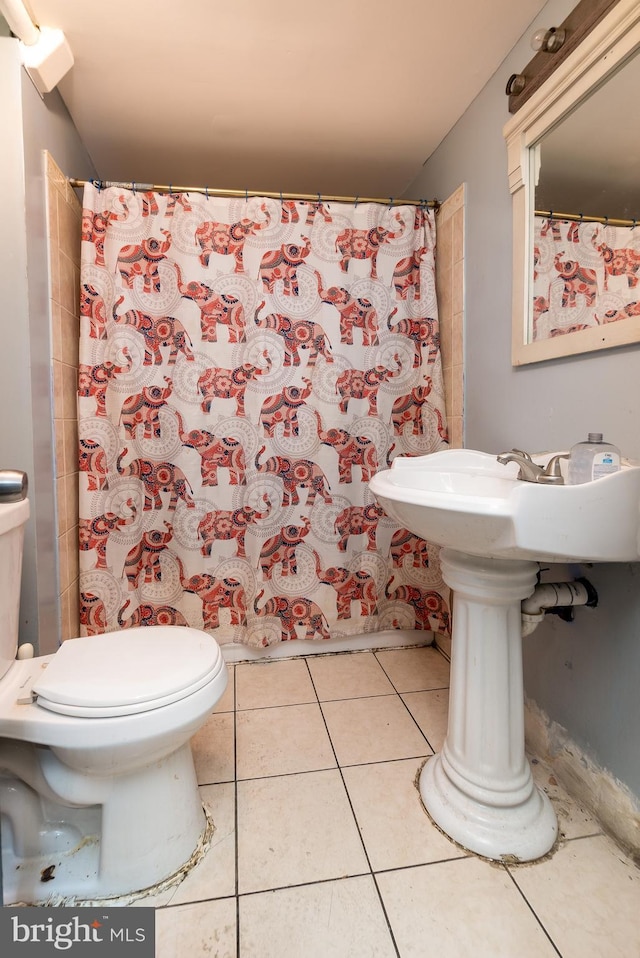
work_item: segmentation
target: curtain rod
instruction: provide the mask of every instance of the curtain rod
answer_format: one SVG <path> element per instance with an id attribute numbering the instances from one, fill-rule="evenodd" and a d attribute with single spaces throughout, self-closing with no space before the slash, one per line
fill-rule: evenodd
<path id="1" fill-rule="evenodd" d="M 81 188 L 88 182 L 99 188 L 117 187 L 130 190 L 176 193 L 190 192 L 211 196 L 230 198 L 262 197 L 279 200 L 296 201 L 362 203 L 376 203 L 381 205 L 394 206 L 406 205 L 426 207 L 438 211 L 440 204 L 438 200 L 413 200 L 398 198 L 376 198 L 360 196 L 342 196 L 319 194 L 297 194 L 253 191 L 254 190 L 237 190 L 215 189 L 207 187 L 195 187 L 129 182 L 105 181 L 97 179 L 87 180 L 68 178 L 70 187 Z"/>
<path id="2" fill-rule="evenodd" d="M 595 223 L 600 223 L 605 225 L 634 228 L 639 225 L 637 220 L 617 219 L 604 216 L 591 216 L 580 214 L 549 211 L 535 210 L 533 215 L 554 220 L 564 220 L 576 222 Z"/>

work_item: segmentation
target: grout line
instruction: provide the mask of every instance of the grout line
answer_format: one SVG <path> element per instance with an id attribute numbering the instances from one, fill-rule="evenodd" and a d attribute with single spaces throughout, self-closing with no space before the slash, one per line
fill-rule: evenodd
<path id="1" fill-rule="evenodd" d="M 562 954 L 557 947 L 551 936 L 545 927 L 542 921 L 518 884 L 514 876 L 511 872 L 509 866 L 505 865 L 502 866 L 506 873 L 512 881 L 523 900 L 529 909 L 558 956 L 562 958 Z"/>
<path id="2" fill-rule="evenodd" d="M 237 715 L 237 672 L 235 666 L 232 671 L 234 699 L 233 720 L 234 752 L 234 826 L 235 858 L 235 902 L 236 924 L 236 958 L 240 958 L 240 922 L 239 879 L 239 834 L 238 811 L 238 762 Z"/>
<path id="3" fill-rule="evenodd" d="M 339 762 L 320 702 L 319 702 L 321 714 L 334 756 L 353 819 L 361 844 L 366 861 L 369 868 L 369 872 L 376 890 L 382 911 L 397 958 L 401 958 L 399 950 L 381 893 L 371 863 L 362 833 L 344 777 L 342 769 Z M 317 696 L 317 691 L 308 662 L 306 662 L 313 688 Z"/>

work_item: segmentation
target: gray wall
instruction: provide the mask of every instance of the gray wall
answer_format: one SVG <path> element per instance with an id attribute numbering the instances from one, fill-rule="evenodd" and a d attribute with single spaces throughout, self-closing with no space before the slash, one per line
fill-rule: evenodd
<path id="1" fill-rule="evenodd" d="M 623 454 L 640 460 L 640 347 L 631 346 L 517 368 L 511 367 L 511 265 L 512 229 L 503 128 L 509 117 L 505 85 L 510 74 L 519 71 L 533 55 L 528 38 L 536 27 L 558 25 L 573 6 L 573 0 L 551 0 L 407 190 L 406 195 L 447 197 L 464 181 L 467 185 L 465 249 L 465 446 L 495 453 L 514 446 L 534 450 L 563 449 L 586 437 L 587 431 L 601 431 L 622 449 Z M 567 729 L 572 739 L 640 798 L 640 565 L 614 564 L 583 569 L 599 591 L 600 603 L 596 610 L 578 609 L 574 623 L 565 623 L 552 616 L 525 642 L 525 685 L 527 694 L 554 720 Z"/>
<path id="2" fill-rule="evenodd" d="M 83 178 L 96 175 L 94 167 L 56 90 L 42 99 L 19 63 L 17 40 L 0 37 L 1 103 L 5 140 L 0 156 L 0 168 L 7 212 L 3 214 L 0 262 L 3 295 L 2 308 L 3 346 L 0 356 L 0 465 L 27 470 L 30 482 L 31 517 L 25 536 L 20 640 L 33 642 L 41 653 L 54 651 L 59 640 L 54 463 L 48 260 L 46 237 L 46 199 L 43 151 L 48 150 L 62 170 L 69 175 Z"/>

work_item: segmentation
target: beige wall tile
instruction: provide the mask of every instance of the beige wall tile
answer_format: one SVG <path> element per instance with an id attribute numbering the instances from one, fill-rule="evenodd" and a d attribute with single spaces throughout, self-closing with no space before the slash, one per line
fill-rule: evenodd
<path id="1" fill-rule="evenodd" d="M 77 374 L 79 339 L 79 305 L 81 205 L 66 178 L 48 152 L 45 158 L 47 193 L 53 372 L 53 392 L 56 460 L 55 467 L 58 523 L 58 548 L 61 639 L 79 635 L 78 557 Z"/>

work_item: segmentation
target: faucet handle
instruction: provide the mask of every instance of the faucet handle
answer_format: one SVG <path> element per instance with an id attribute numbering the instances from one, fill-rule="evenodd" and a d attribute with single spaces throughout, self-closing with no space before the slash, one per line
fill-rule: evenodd
<path id="1" fill-rule="evenodd" d="M 553 484 L 564 484 L 564 478 L 561 469 L 561 460 L 565 459 L 569 459 L 569 454 L 557 454 L 551 458 L 544 469 L 543 473 L 538 480 L 539 482 Z"/>

